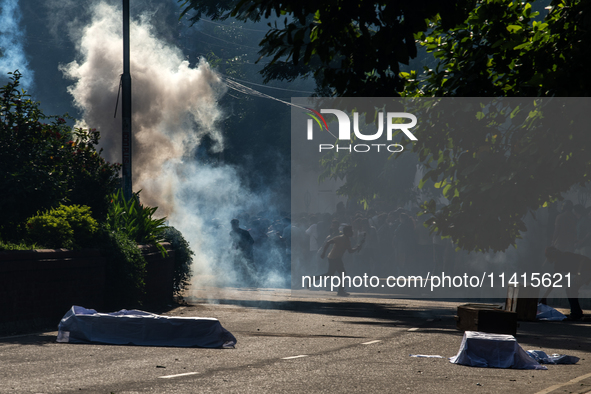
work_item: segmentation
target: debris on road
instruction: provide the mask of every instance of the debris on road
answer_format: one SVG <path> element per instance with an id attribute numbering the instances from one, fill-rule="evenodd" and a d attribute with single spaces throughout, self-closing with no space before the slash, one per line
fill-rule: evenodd
<path id="1" fill-rule="evenodd" d="M 576 364 L 580 359 L 580 358 L 573 356 L 557 354 L 547 355 L 545 352 L 537 350 L 530 350 L 526 353 L 541 364 Z"/>
<path id="2" fill-rule="evenodd" d="M 511 335 L 515 335 L 517 328 L 517 316 L 516 312 L 504 310 L 499 305 L 493 304 L 465 304 L 457 307 L 456 328 L 461 331 L 472 331 Z"/>

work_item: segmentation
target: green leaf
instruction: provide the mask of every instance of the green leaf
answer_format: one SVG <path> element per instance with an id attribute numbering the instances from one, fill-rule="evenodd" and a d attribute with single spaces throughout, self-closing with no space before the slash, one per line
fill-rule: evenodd
<path id="1" fill-rule="evenodd" d="M 523 28 L 521 26 L 517 25 L 509 25 L 505 28 L 511 33 L 515 33 L 522 30 Z"/>

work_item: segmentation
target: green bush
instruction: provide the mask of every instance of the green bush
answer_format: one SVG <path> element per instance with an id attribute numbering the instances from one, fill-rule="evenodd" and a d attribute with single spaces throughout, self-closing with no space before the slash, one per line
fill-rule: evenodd
<path id="1" fill-rule="evenodd" d="M 107 302 L 110 307 L 117 308 L 140 304 L 144 292 L 146 269 L 146 262 L 137 245 L 142 244 L 148 244 L 156 246 L 164 255 L 168 254 L 160 242 L 164 241 L 163 235 L 168 226 L 163 225 L 166 219 L 154 219 L 153 215 L 158 208 L 144 207 L 139 201 L 139 192 L 133 194 L 131 200 L 126 200 L 120 188 L 110 196 L 110 202 L 104 225 L 105 238 L 103 248 L 108 261 L 107 273 Z"/>
<path id="2" fill-rule="evenodd" d="M 39 214 L 28 219 L 26 224 L 29 237 L 33 242 L 52 248 L 58 248 L 77 249 L 90 246 L 94 236 L 98 230 L 98 223 L 93 218 L 89 207 L 76 205 L 66 206 L 60 204 L 59 208 L 55 208 Z"/>
<path id="3" fill-rule="evenodd" d="M 105 275 L 106 281 L 106 291 L 105 302 L 107 308 L 117 309 L 134 307 L 140 305 L 145 292 L 146 265 L 146 261 L 134 240 L 132 240 L 124 233 L 120 231 L 110 231 L 103 227 L 101 234 L 101 248 L 107 262 Z"/>
<path id="4" fill-rule="evenodd" d="M 0 189 L 3 193 L 0 197 L 0 237 L 6 241 L 20 242 L 25 233 L 24 222 L 37 213 L 57 206 L 61 203 L 90 206 L 97 218 L 102 221 L 106 215 L 110 193 L 114 192 L 119 184 L 118 173 L 121 165 L 107 163 L 100 155 L 101 151 L 96 149 L 100 136 L 96 130 L 74 129 L 65 122 L 69 117 L 46 116 L 39 107 L 39 103 L 31 100 L 19 87 L 20 73 L 14 72 L 8 84 L 0 88 Z M 60 223 L 54 223 L 60 229 Z"/>
<path id="5" fill-rule="evenodd" d="M 40 249 L 39 245 L 38 245 L 34 243 L 28 243 L 24 241 L 22 241 L 17 243 L 9 242 L 5 242 L 0 239 L 0 251 L 14 251 L 31 250 Z"/>
<path id="6" fill-rule="evenodd" d="M 194 252 L 190 249 L 189 244 L 182 235 L 182 233 L 173 227 L 169 226 L 164 232 L 163 237 L 165 241 L 170 243 L 174 252 L 174 269 L 173 292 L 174 296 L 179 296 L 182 291 L 186 289 L 189 283 L 191 274 L 191 266 L 193 259 Z"/>
<path id="7" fill-rule="evenodd" d="M 111 196 L 111 201 L 105 222 L 106 228 L 112 231 L 121 231 L 129 238 L 133 240 L 138 244 L 148 244 L 156 246 L 165 255 L 166 251 L 161 244 L 163 240 L 163 234 L 167 227 L 165 224 L 166 218 L 158 219 L 154 219 L 153 216 L 158 207 L 146 207 L 139 202 L 139 192 L 133 194 L 131 200 L 126 200 L 121 189 Z"/>

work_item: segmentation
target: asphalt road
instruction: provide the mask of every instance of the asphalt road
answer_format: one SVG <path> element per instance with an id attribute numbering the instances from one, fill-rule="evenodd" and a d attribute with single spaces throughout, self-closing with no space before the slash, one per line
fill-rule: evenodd
<path id="1" fill-rule="evenodd" d="M 236 349 L 207 349 L 64 344 L 56 343 L 56 331 L 0 338 L 0 393 L 203 393 L 212 392 L 235 393 L 290 393 L 299 392 L 330 393 L 382 392 L 483 393 L 515 392 L 526 393 L 591 393 L 591 323 L 543 322 L 520 323 L 517 339 L 523 348 L 576 356 L 582 358 L 577 365 L 549 365 L 547 371 L 477 368 L 452 364 L 446 359 L 458 353 L 462 335 L 455 327 L 454 314 L 459 303 L 385 298 L 363 298 L 361 294 L 339 299 L 330 293 L 316 292 L 312 298 L 291 298 L 289 290 L 200 289 L 188 295 L 189 305 L 172 308 L 164 313 L 168 315 L 218 318 L 224 327 L 234 334 L 238 341 Z M 413 358 L 410 354 L 440 355 L 445 358 Z"/>

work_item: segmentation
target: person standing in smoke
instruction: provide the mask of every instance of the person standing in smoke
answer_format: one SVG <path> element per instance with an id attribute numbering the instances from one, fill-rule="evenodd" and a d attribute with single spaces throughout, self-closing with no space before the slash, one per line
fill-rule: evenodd
<path id="1" fill-rule="evenodd" d="M 333 275 L 337 272 L 341 272 L 345 276 L 347 275 L 344 266 L 342 259 L 345 253 L 346 252 L 353 253 L 360 250 L 362 245 L 361 243 L 356 247 L 352 249 L 350 238 L 354 235 L 352 225 L 347 225 L 343 227 L 343 234 L 335 237 L 327 241 L 324 246 L 322 253 L 320 257 L 322 260 L 325 256 L 326 252 L 330 244 L 334 245 L 328 255 L 328 260 L 329 264 L 328 271 L 324 276 L 329 276 Z M 338 296 L 346 296 L 350 295 L 344 289 L 343 283 L 341 283 L 338 289 Z"/>
<path id="2" fill-rule="evenodd" d="M 556 272 L 560 272 L 569 273 L 572 277 L 572 284 L 565 287 L 566 292 L 570 308 L 569 320 L 580 320 L 584 317 L 582 309 L 579 302 L 578 294 L 581 287 L 588 284 L 591 280 L 591 259 L 583 255 L 570 252 L 565 252 L 561 251 L 555 247 L 548 247 L 545 251 L 545 255 L 549 262 L 557 264 Z"/>
<path id="3" fill-rule="evenodd" d="M 325 242 L 339 235 L 340 233 L 340 229 L 341 223 L 337 220 L 332 220 L 332 221 L 329 228 L 329 232 L 325 239 Z"/>
<path id="4" fill-rule="evenodd" d="M 232 219 L 231 222 L 232 229 L 229 234 L 232 240 L 232 248 L 235 253 L 234 257 L 235 259 L 235 264 L 238 270 L 238 273 L 242 275 L 249 284 L 256 283 L 256 267 L 254 263 L 253 250 L 254 240 L 248 231 L 239 227 L 239 219 Z"/>
<path id="5" fill-rule="evenodd" d="M 249 231 L 249 232 L 254 240 L 253 253 L 259 275 L 264 274 L 268 270 L 270 265 L 269 250 L 269 240 L 266 231 L 265 225 L 263 219 L 258 218 L 252 222 L 252 226 Z"/>
<path id="6" fill-rule="evenodd" d="M 285 260 L 282 262 L 283 267 L 287 267 L 291 264 L 292 256 L 292 245 L 291 241 L 292 231 L 291 218 L 286 217 L 282 220 L 284 227 L 281 233 L 281 238 L 284 244 L 284 250 L 285 252 L 283 256 Z"/>

